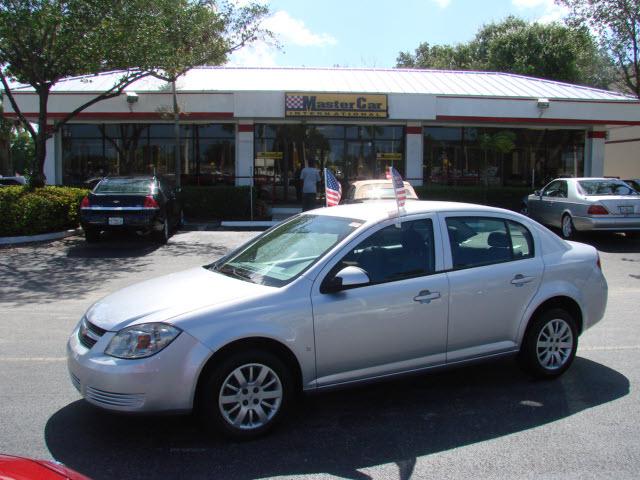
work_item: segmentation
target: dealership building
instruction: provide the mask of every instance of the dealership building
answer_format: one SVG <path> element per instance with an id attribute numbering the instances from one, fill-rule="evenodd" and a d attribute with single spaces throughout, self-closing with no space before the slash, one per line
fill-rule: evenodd
<path id="1" fill-rule="evenodd" d="M 176 82 L 180 109 L 181 180 L 184 185 L 256 184 L 277 203 L 296 200 L 299 171 L 312 160 L 318 168 L 330 167 L 341 182 L 384 177 L 385 167 L 392 164 L 412 184 L 531 186 L 559 176 L 599 176 L 605 173 L 605 144 L 610 128 L 640 126 L 640 104 L 636 98 L 613 92 L 503 73 L 378 69 L 304 68 L 238 68 L 206 67 L 191 70 Z M 121 96 L 97 103 L 82 112 L 48 140 L 45 173 L 49 183 L 77 185 L 97 176 L 136 173 L 175 174 L 175 147 L 171 87 L 166 83 L 150 76 L 131 84 Z M 112 73 L 64 80 L 54 86 L 48 103 L 51 125 L 79 106 L 112 86 L 120 74 Z M 31 88 L 16 88 L 15 97 L 25 116 L 36 119 L 39 100 Z M 5 95 L 5 116 L 16 118 Z"/>

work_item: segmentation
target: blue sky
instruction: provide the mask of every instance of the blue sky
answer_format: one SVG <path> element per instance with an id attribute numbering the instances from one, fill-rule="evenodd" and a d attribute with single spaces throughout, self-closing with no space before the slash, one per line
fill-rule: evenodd
<path id="1" fill-rule="evenodd" d="M 269 4 L 272 15 L 266 21 L 265 26 L 275 33 L 282 47 L 281 51 L 262 43 L 247 47 L 232 56 L 230 65 L 247 66 L 262 66 L 355 67 L 388 68 L 395 66 L 396 57 L 400 51 L 413 51 L 422 42 L 426 41 L 430 44 L 458 43 L 470 40 L 483 24 L 502 19 L 511 13 L 529 20 L 547 22 L 561 19 L 565 12 L 551 0 L 317 0 L 271 0 L 263 2 Z"/>

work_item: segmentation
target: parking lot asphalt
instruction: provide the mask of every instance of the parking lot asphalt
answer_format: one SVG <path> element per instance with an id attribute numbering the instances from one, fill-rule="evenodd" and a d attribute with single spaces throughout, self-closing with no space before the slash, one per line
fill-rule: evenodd
<path id="1" fill-rule="evenodd" d="M 263 478 L 364 479 L 453 478 L 551 478 L 555 479 L 638 478 L 640 467 L 640 265 L 640 242 L 613 235 L 580 238 L 598 247 L 609 286 L 609 302 L 605 319 L 581 337 L 577 359 L 568 373 L 556 381 L 536 382 L 523 375 L 512 360 L 503 360 L 342 391 L 305 397 L 287 421 L 271 435 L 249 443 L 234 443 L 204 434 L 191 416 L 127 416 L 102 412 L 82 401 L 68 379 L 64 355 L 66 339 L 84 311 L 101 296 L 141 280 L 208 263 L 258 232 L 190 232 L 175 234 L 164 247 L 136 238 L 112 238 L 91 246 L 78 236 L 50 243 L 0 249 L 0 453 L 58 460 L 94 479 L 197 478 L 236 479 Z"/>

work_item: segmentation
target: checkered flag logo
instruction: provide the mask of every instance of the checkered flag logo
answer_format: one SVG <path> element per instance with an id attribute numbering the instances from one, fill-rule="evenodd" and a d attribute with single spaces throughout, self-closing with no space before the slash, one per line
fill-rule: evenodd
<path id="1" fill-rule="evenodd" d="M 290 110 L 302 110 L 303 108 L 303 96 L 295 95 L 293 96 L 287 96 L 286 99 L 286 108 Z"/>

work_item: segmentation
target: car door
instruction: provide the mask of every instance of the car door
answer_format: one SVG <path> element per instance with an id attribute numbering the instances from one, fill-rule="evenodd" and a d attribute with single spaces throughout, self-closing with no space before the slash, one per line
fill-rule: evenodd
<path id="1" fill-rule="evenodd" d="M 561 217 L 567 203 L 568 189 L 566 180 L 556 180 L 551 183 L 543 190 L 540 205 L 540 215 L 542 218 L 544 224 L 558 227 L 561 226 Z"/>
<path id="2" fill-rule="evenodd" d="M 312 300 L 316 348 L 317 385 L 322 386 L 380 376 L 445 363 L 448 304 L 448 279 L 442 271 L 441 244 L 439 229 L 434 230 L 434 216 L 423 217 L 403 221 L 399 228 L 389 221 L 353 241 L 323 269 L 312 289 Z M 357 266 L 367 272 L 371 283 L 334 293 L 323 293 L 323 286 L 340 270 L 347 266 Z"/>
<path id="3" fill-rule="evenodd" d="M 512 219 L 491 215 L 486 216 L 458 214 L 450 214 L 445 217 L 444 227 L 449 238 L 447 262 L 451 261 L 448 276 L 450 285 L 447 359 L 448 363 L 517 349 L 517 332 L 526 308 L 537 291 L 542 277 L 544 265 L 540 255 L 535 249 L 533 234 L 525 225 Z"/>

